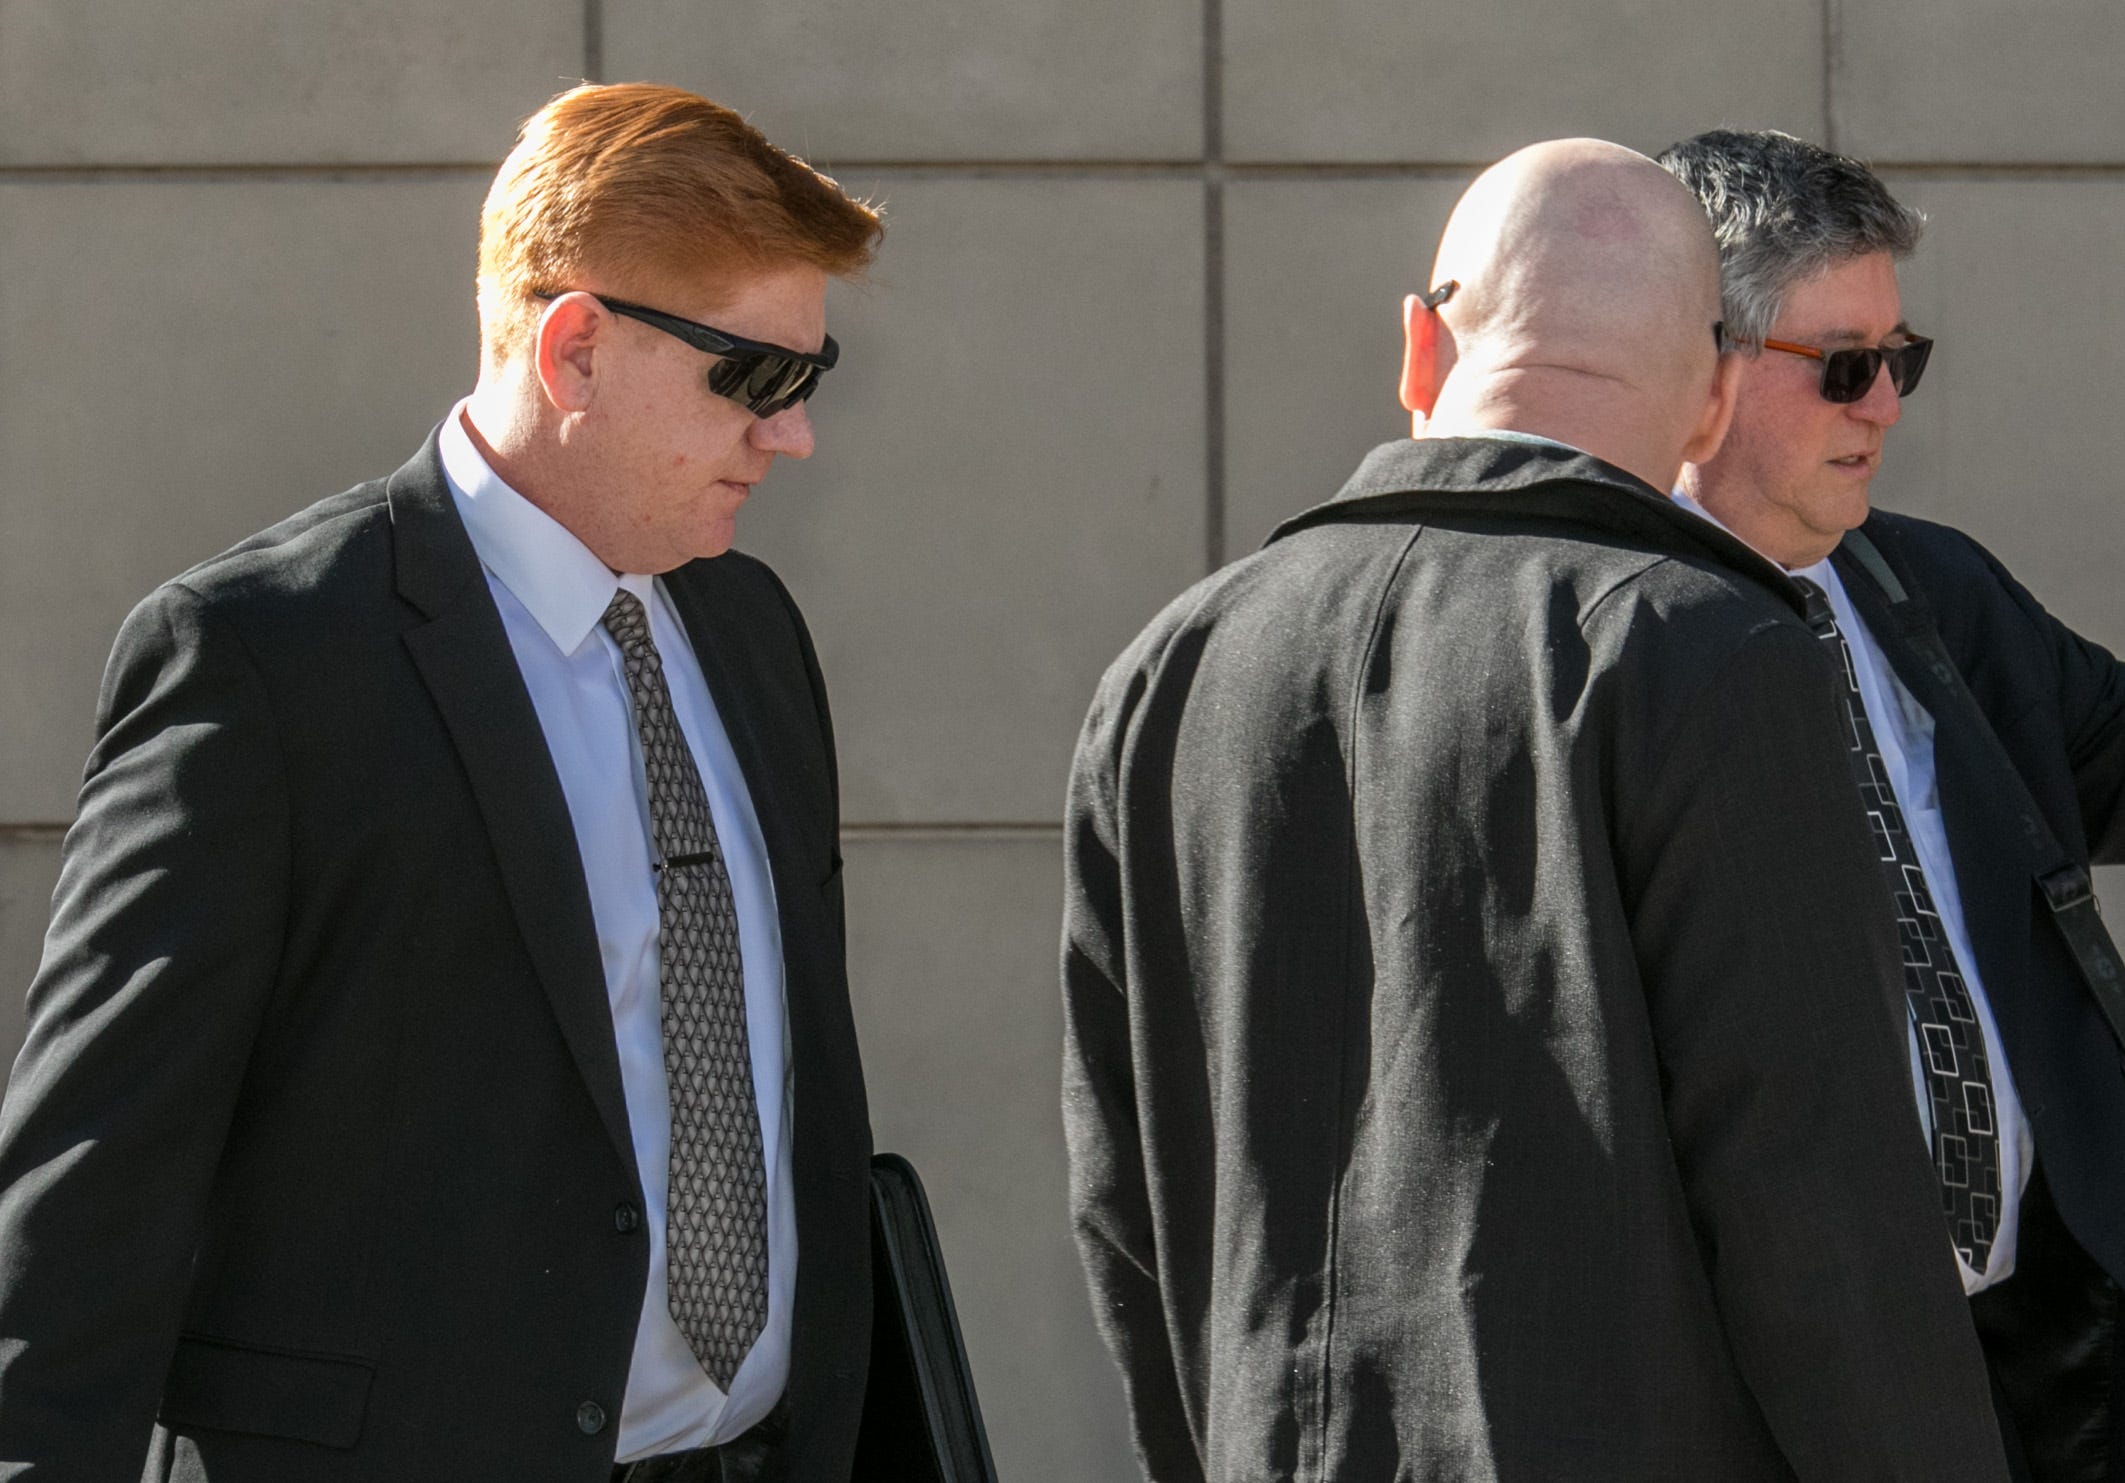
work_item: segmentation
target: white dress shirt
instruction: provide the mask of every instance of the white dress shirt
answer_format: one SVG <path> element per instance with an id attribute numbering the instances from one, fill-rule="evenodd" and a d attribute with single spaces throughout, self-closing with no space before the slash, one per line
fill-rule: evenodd
<path id="1" fill-rule="evenodd" d="M 2003 1198 L 1998 1229 L 1982 1274 L 1956 1256 L 1966 1293 L 1973 1293 L 2013 1275 L 2019 1203 L 2033 1165 L 2034 1147 L 1970 940 L 1938 792 L 1934 745 L 1935 722 L 1897 677 L 1852 603 L 1832 562 L 1827 558 L 1813 565 L 1788 571 L 1822 588 L 1853 657 L 1862 702 L 1941 921 L 1971 996 L 1984 1040 L 1996 1108 Z M 1921 1124 L 1931 1144 L 1931 1104 L 1915 1026 L 1910 1034 L 1910 1065 Z M 1694 501 L 1677 492 L 1675 502 L 1717 525 L 1721 523 Z"/>
<path id="2" fill-rule="evenodd" d="M 790 1079 L 781 944 L 773 884 L 758 817 L 687 635 L 659 582 L 642 574 L 615 575 L 566 528 L 497 478 L 464 429 L 461 402 L 443 425 L 439 450 L 452 495 L 476 550 L 544 734 L 570 812 L 597 932 L 642 1195 L 649 1252 L 648 1278 L 617 1435 L 619 1461 L 732 1440 L 771 1411 L 787 1380 L 796 1249 L 789 1134 Z M 709 1380 L 667 1310 L 666 1225 L 670 1116 L 661 1034 L 657 903 L 649 806 L 637 731 L 619 648 L 600 621 L 617 589 L 624 587 L 643 601 L 678 722 L 696 760 L 728 871 L 738 924 L 750 1049 L 767 1178 L 769 1297 L 766 1327 L 724 1393 Z"/>

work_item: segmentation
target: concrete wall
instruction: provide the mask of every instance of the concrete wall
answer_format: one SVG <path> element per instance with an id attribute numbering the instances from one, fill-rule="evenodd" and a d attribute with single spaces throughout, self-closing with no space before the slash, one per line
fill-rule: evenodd
<path id="1" fill-rule="evenodd" d="M 1501 0 L 1049 0 L 1018 5 L 856 0 L 346 0 L 332 5 L 266 0 L 0 0 L 0 695 L 0 983 L 0 1050 L 13 1046 L 107 644 L 127 606 L 155 582 L 298 505 L 396 465 L 472 379 L 474 211 L 518 118 L 577 77 L 654 78 L 703 89 L 887 204 L 893 229 L 873 282 L 832 301 L 846 360 L 816 404 L 820 454 L 774 476 L 741 522 L 741 540 L 784 570 L 818 633 L 843 735 L 853 967 L 880 1144 L 910 1153 L 930 1178 L 1001 1466 L 1014 1483 L 1127 1476 L 1118 1385 L 1092 1332 L 1064 1222 L 1054 977 L 1059 795 L 1075 726 L 1105 661 L 1176 590 L 1333 489 L 1366 448 L 1405 429 L 1392 393 L 1399 295 L 1421 285 L 1444 210 L 1479 165 L 1534 137 L 1595 132 L 1648 150 L 1710 125 L 1779 126 L 1875 159 L 1933 222 L 1905 283 L 1913 321 L 1941 342 L 1877 489 L 1886 503 L 1965 524 L 2070 621 L 2113 644 L 2125 638 L 2114 414 L 2125 373 L 2125 113 L 2114 84 L 2125 13 L 2109 1 Z"/>

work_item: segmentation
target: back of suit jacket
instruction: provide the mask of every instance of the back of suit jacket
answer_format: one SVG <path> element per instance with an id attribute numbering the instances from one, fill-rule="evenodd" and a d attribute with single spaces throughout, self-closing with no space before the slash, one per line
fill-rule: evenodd
<path id="1" fill-rule="evenodd" d="M 1556 446 L 1444 440 L 1376 449 L 1340 497 L 1173 603 L 1108 672 L 1081 739 L 1067 820 L 1065 1113 L 1078 1235 L 1101 1324 L 1128 1384 L 1140 1450 L 1154 1479 L 1774 1480 L 1999 1479 L 2003 1470 L 1986 1384 L 1903 1079 L 1893 915 L 1844 775 L 1834 678 L 1780 574 L 1624 473 Z"/>
<path id="2" fill-rule="evenodd" d="M 101 1481 L 140 1475 L 230 1483 L 454 1477 L 596 1482 L 609 1470 L 648 1259 L 597 943 L 564 801 L 507 640 L 441 476 L 433 440 L 400 474 L 325 502 L 157 591 L 129 619 L 115 647 L 0 1140 L 0 1476 Z M 799 1272 L 789 1404 L 805 1467 L 845 1459 L 860 1402 L 868 1291 L 863 1183 L 869 1140 L 843 972 L 832 741 L 816 666 L 796 611 L 766 568 L 734 554 L 667 577 L 738 751 L 767 839 L 781 918 L 794 1066 Z"/>

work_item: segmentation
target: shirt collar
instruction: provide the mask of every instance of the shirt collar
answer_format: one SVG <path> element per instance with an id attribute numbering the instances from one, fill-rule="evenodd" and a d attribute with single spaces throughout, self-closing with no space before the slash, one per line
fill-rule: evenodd
<path id="1" fill-rule="evenodd" d="M 465 401 L 453 407 L 439 434 L 439 454 L 454 500 L 481 563 L 514 595 L 563 654 L 573 654 L 601 621 L 617 589 L 624 585 L 646 599 L 651 579 L 618 577 L 568 529 L 504 482 L 486 461 L 464 428 Z"/>

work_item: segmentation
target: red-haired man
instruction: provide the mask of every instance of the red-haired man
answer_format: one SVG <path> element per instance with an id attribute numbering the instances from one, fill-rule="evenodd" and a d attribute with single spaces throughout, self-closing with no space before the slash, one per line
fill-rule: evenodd
<path id="1" fill-rule="evenodd" d="M 868 1355 L 867 1115 L 844 979 L 834 751 L 821 678 L 802 620 L 772 571 L 730 549 L 736 512 L 776 459 L 812 452 L 805 401 L 834 362 L 824 286 L 866 266 L 878 216 L 716 104 L 672 88 L 583 86 L 530 118 L 490 191 L 480 228 L 480 381 L 400 471 L 318 504 L 157 589 L 119 634 L 0 1138 L 0 1476 L 58 1480 L 554 1480 L 847 1477 Z"/>

